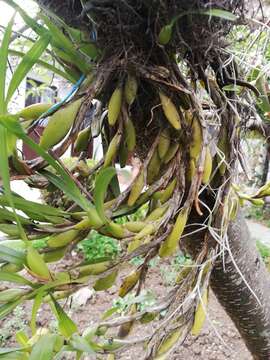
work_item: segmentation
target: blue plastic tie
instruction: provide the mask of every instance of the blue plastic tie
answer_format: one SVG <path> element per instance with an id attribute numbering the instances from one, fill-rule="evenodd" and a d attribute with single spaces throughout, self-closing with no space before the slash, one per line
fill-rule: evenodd
<path id="1" fill-rule="evenodd" d="M 78 89 L 84 80 L 85 80 L 86 76 L 83 74 L 80 78 L 73 86 L 69 93 L 59 102 L 55 104 L 51 107 L 38 118 L 35 123 L 39 122 L 39 120 L 44 118 L 48 116 L 52 113 L 59 109 L 62 105 L 70 99 Z"/>

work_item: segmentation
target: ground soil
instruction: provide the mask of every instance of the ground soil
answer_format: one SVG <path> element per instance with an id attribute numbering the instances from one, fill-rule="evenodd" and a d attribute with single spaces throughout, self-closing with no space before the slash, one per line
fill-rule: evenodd
<path id="1" fill-rule="evenodd" d="M 213 293 L 210 293 L 209 316 L 211 323 L 207 321 L 201 334 L 196 338 L 189 336 L 184 343 L 171 354 L 169 360 L 183 359 L 188 360 L 212 360 L 216 359 L 223 360 L 251 360 L 252 358 L 240 337 L 234 325 L 219 304 Z M 86 301 L 86 304 L 76 304 L 76 298 L 71 302 L 62 303 L 74 321 L 78 324 L 80 329 L 84 329 L 92 325 L 97 322 L 101 313 L 112 306 L 112 301 L 117 295 L 117 288 L 121 280 L 125 273 L 131 270 L 127 267 L 119 277 L 118 284 L 107 291 L 95 293 Z M 153 290 L 157 297 L 164 295 L 164 280 L 161 275 L 160 266 L 156 266 L 150 269 L 150 274 L 147 286 Z M 37 318 L 39 327 L 52 327 L 54 323 L 52 314 L 48 305 L 44 305 L 40 310 Z M 126 360 L 141 359 L 143 354 L 141 348 L 138 347 L 126 350 L 115 358 L 118 360 Z M 140 325 L 134 328 L 131 335 L 140 337 L 151 331 L 151 325 L 145 326 Z M 11 330 L 10 337 L 3 346 L 15 346 L 15 329 Z M 23 312 L 26 318 L 30 319 L 31 309 L 31 303 L 23 305 Z M 75 359 L 75 354 L 65 356 L 61 359 L 66 360 Z M 0 322 L 0 328 L 4 328 L 7 323 L 7 319 L 4 321 Z M 94 357 L 85 356 L 84 359 L 90 360 Z"/>

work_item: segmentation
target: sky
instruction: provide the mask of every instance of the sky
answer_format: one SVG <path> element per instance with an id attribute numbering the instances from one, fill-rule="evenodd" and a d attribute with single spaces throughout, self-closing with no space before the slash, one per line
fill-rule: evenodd
<path id="1" fill-rule="evenodd" d="M 5 1 L 0 0 L 0 10 L 1 8 L 0 15 L 0 25 L 5 26 L 6 26 L 8 22 L 12 16 L 14 12 L 13 8 L 6 4 Z M 17 0 L 16 2 L 24 9 L 25 9 L 30 16 L 35 16 L 35 15 L 37 11 L 37 5 L 31 0 L 25 0 L 21 1 Z M 18 28 L 17 29 L 23 25 L 23 21 L 19 15 L 17 15 L 15 21 L 15 28 Z"/>

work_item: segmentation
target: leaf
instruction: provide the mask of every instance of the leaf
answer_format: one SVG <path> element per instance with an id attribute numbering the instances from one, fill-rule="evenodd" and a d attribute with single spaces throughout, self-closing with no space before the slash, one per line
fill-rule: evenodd
<path id="1" fill-rule="evenodd" d="M 4 281 L 21 284 L 24 285 L 28 285 L 33 286 L 33 284 L 28 280 L 17 274 L 10 273 L 2 271 L 0 271 L 0 281 Z"/>
<path id="2" fill-rule="evenodd" d="M 63 182 L 63 179 L 50 172 L 46 170 L 42 170 L 44 171 L 40 171 L 40 173 L 58 188 L 64 192 L 68 197 L 74 201 L 83 208 L 84 208 L 85 204 L 85 200 L 83 196 L 81 194 L 77 186 L 75 186 L 71 185 L 70 180 L 69 183 Z"/>
<path id="3" fill-rule="evenodd" d="M 17 352 L 8 353 L 10 354 L 0 355 L 0 359 L 3 360 L 28 360 L 28 357 L 26 353 L 25 352 L 15 351 Z"/>
<path id="4" fill-rule="evenodd" d="M 63 51 L 68 58 L 70 62 L 77 66 L 84 74 L 88 74 L 90 69 L 90 67 L 81 56 L 79 52 L 75 50 L 74 45 L 63 33 L 53 22 L 51 22 L 49 18 L 43 15 L 41 17 L 44 22 L 50 31 L 53 37 L 52 38 L 52 45 L 56 46 L 58 48 Z"/>
<path id="5" fill-rule="evenodd" d="M 20 351 L 23 349 L 21 348 L 0 348 L 0 356 L 7 354 L 8 354 L 15 352 Z"/>
<path id="6" fill-rule="evenodd" d="M 47 335 L 42 336 L 34 346 L 31 353 L 29 357 L 29 360 L 49 360 L 53 359 L 54 353 L 53 355 L 54 349 L 54 347 L 56 339 L 56 335 L 51 334 L 47 334 Z"/>
<path id="7" fill-rule="evenodd" d="M 23 264 L 25 259 L 25 255 L 23 252 L 17 251 L 9 247 L 1 245 L 1 241 L 0 243 L 0 262 L 2 261 L 7 262 L 18 265 L 22 265 Z"/>
<path id="8" fill-rule="evenodd" d="M 25 55 L 15 71 L 10 82 L 7 94 L 6 101 L 7 105 L 14 93 L 19 86 L 22 81 L 37 61 L 47 47 L 49 43 L 51 38 L 51 34 L 44 34 L 30 49 Z"/>
<path id="9" fill-rule="evenodd" d="M 77 327 L 76 325 L 54 298 L 51 295 L 52 300 L 55 310 L 58 321 L 59 330 L 64 337 L 69 338 L 75 333 L 78 331 Z"/>
<path id="10" fill-rule="evenodd" d="M 24 299 L 22 298 L 13 302 L 5 304 L 1 306 L 0 307 L 0 319 L 3 319 L 5 317 L 17 307 Z"/>
<path id="11" fill-rule="evenodd" d="M 230 21 L 235 21 L 237 20 L 237 16 L 236 16 L 232 13 L 228 11 L 220 9 L 209 9 L 198 13 L 202 15 L 207 15 L 224 19 Z"/>
<path id="12" fill-rule="evenodd" d="M 0 173 L 2 177 L 5 193 L 6 191 L 8 201 L 8 205 L 10 205 L 13 211 L 19 231 L 22 240 L 23 240 L 27 241 L 27 238 L 23 228 L 17 215 L 15 209 L 11 193 L 10 183 L 9 166 L 8 162 L 7 145 L 7 139 L 8 133 L 7 129 L 0 125 Z"/>
<path id="13" fill-rule="evenodd" d="M 94 200 L 97 212 L 101 219 L 105 222 L 107 221 L 105 214 L 104 203 L 105 198 L 107 190 L 108 187 L 113 177 L 116 176 L 116 172 L 115 168 L 111 167 L 108 167 L 101 170 L 100 171 L 97 176 L 95 184 L 94 195 Z"/>
<path id="14" fill-rule="evenodd" d="M 168 44 L 172 36 L 173 24 L 169 24 L 162 27 L 162 28 L 159 34 L 158 38 L 159 44 L 164 45 Z"/>
<path id="15" fill-rule="evenodd" d="M 19 122 L 19 117 L 16 115 L 0 115 L 0 123 L 4 126 L 11 132 L 21 139 L 33 150 L 38 154 L 52 166 L 61 177 L 66 186 L 68 186 L 70 191 L 74 194 L 76 194 L 76 199 L 73 200 L 86 211 L 90 206 L 91 208 L 91 203 L 84 198 L 81 194 L 73 180 L 70 176 L 56 160 L 37 144 L 28 136 L 26 135 Z"/>
<path id="16" fill-rule="evenodd" d="M 0 49 L 0 113 L 4 113 L 6 112 L 5 105 L 5 89 L 6 77 L 6 73 L 8 66 L 8 49 L 14 21 L 14 16 L 16 15 L 13 15 L 13 16 L 9 22 L 5 31 L 4 35 Z"/>
<path id="17" fill-rule="evenodd" d="M 77 79 L 67 73 L 68 72 L 63 71 L 57 67 L 53 65 L 42 60 L 38 60 L 37 59 L 36 64 L 50 71 L 55 74 L 56 74 L 65 79 L 73 83 L 74 83 L 78 80 Z M 25 55 L 25 53 L 13 49 L 9 49 L 8 51 L 11 55 L 23 58 Z"/>
<path id="18" fill-rule="evenodd" d="M 28 345 L 29 338 L 28 337 L 24 331 L 22 330 L 21 330 L 16 333 L 16 339 L 19 344 L 24 347 L 27 347 Z"/>
<path id="19" fill-rule="evenodd" d="M 42 292 L 42 290 L 38 292 L 35 298 L 33 303 L 31 317 L 30 326 L 32 333 L 32 335 L 35 335 L 36 331 L 36 318 L 38 310 L 40 307 L 41 306 L 44 294 L 44 289 Z"/>
<path id="20" fill-rule="evenodd" d="M 102 320 L 104 320 L 110 317 L 119 310 L 119 307 L 111 307 L 111 308 L 105 311 L 102 316 Z"/>
<path id="21" fill-rule="evenodd" d="M 34 213 L 45 216 L 63 216 L 64 212 L 58 209 L 56 209 L 48 205 L 36 203 L 17 196 L 12 193 L 12 197 L 14 204 L 15 208 L 22 211 L 26 213 L 29 211 L 29 213 L 33 214 Z M 7 196 L 3 195 L 1 196 L 0 197 L 0 204 L 4 206 L 9 206 L 9 202 Z"/>
<path id="22" fill-rule="evenodd" d="M 71 340 L 70 338 L 70 343 L 75 350 L 86 353 L 95 354 L 95 352 L 90 345 L 86 339 L 82 337 L 77 334 L 73 334 Z"/>

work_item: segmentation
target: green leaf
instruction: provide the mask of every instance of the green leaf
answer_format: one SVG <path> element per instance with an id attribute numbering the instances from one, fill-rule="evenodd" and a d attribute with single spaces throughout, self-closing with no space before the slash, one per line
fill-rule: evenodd
<path id="1" fill-rule="evenodd" d="M 51 334 L 47 334 L 47 335 L 42 336 L 34 346 L 31 353 L 29 357 L 29 360 L 49 360 L 53 359 L 54 353 L 54 347 L 56 339 L 56 335 Z"/>
<path id="2" fill-rule="evenodd" d="M 104 203 L 105 198 L 108 187 L 110 183 L 114 176 L 116 176 L 116 171 L 114 167 L 108 167 L 103 169 L 102 169 L 97 176 L 95 184 L 94 195 L 94 200 L 97 212 L 101 219 L 105 222 L 107 221 L 105 214 Z"/>
<path id="3" fill-rule="evenodd" d="M 11 193 L 10 183 L 9 166 L 8 161 L 7 144 L 8 130 L 2 126 L 0 124 L 0 174 L 2 177 L 5 193 L 6 191 L 8 201 L 8 205 L 10 205 L 13 211 L 17 224 L 20 235 L 22 240 L 27 241 L 27 238 L 23 228 L 17 215 L 15 209 Z"/>
<path id="4" fill-rule="evenodd" d="M 90 345 L 86 339 L 82 337 L 77 334 L 73 334 L 71 340 L 70 338 L 70 343 L 72 347 L 76 350 L 84 353 L 95 354 L 95 352 Z"/>
<path id="5" fill-rule="evenodd" d="M 8 354 L 15 352 L 20 351 L 23 349 L 21 348 L 0 348 L 0 356 L 7 354 Z"/>
<path id="6" fill-rule="evenodd" d="M 8 66 L 8 49 L 14 21 L 14 15 L 9 22 L 4 34 L 4 35 L 0 49 L 0 113 L 4 113 L 6 112 L 5 103 L 5 89 L 6 77 L 6 73 Z"/>
<path id="7" fill-rule="evenodd" d="M 111 308 L 105 311 L 102 316 L 102 320 L 104 320 L 110 317 L 114 314 L 119 310 L 119 307 L 111 307 Z"/>
<path id="8" fill-rule="evenodd" d="M 6 101 L 7 105 L 14 93 L 19 86 L 22 81 L 37 61 L 47 47 L 49 43 L 51 38 L 51 34 L 45 34 L 37 41 L 25 55 L 15 71 L 10 82 L 7 94 Z"/>
<path id="9" fill-rule="evenodd" d="M 65 79 L 73 83 L 76 83 L 77 79 L 68 74 L 67 72 L 63 71 L 57 67 L 42 60 L 37 60 L 36 63 L 38 65 L 52 72 L 52 73 L 56 74 Z M 11 55 L 23 58 L 25 55 L 25 53 L 13 49 L 9 49 L 8 51 Z"/>
<path id="10" fill-rule="evenodd" d="M 28 337 L 24 331 L 22 330 L 21 330 L 16 333 L 16 339 L 19 344 L 24 347 L 27 347 L 28 345 L 29 338 Z"/>
<path id="11" fill-rule="evenodd" d="M 235 21 L 237 20 L 237 16 L 236 16 L 232 13 L 228 11 L 220 9 L 211 9 L 199 12 L 198 13 L 202 15 L 207 15 L 224 19 L 230 21 Z"/>
<path id="12" fill-rule="evenodd" d="M 1 220 L 8 221 L 8 222 L 10 221 L 12 222 L 16 220 L 14 213 L 5 208 L 0 208 L 0 216 Z M 17 215 L 21 223 L 21 224 L 28 225 L 32 223 L 31 220 L 20 215 Z"/>
<path id="13" fill-rule="evenodd" d="M 0 355 L 0 360 L 28 360 L 28 356 L 25 352 L 17 351 L 16 352 L 8 353 L 10 354 Z"/>
<path id="14" fill-rule="evenodd" d="M 34 300 L 34 304 L 33 302 L 31 317 L 30 326 L 33 336 L 36 332 L 36 319 L 37 313 L 42 303 L 43 298 L 44 294 L 44 289 L 42 292 L 42 290 L 38 292 Z"/>
<path id="15" fill-rule="evenodd" d="M 0 281 L 4 281 L 21 284 L 24 285 L 28 285 L 32 286 L 32 283 L 28 280 L 17 274 L 10 273 L 2 271 L 0 271 Z"/>
<path id="16" fill-rule="evenodd" d="M 173 24 L 168 24 L 170 25 L 165 25 L 161 30 L 158 37 L 159 44 L 164 45 L 168 44 L 172 36 Z"/>
<path id="17" fill-rule="evenodd" d="M 22 265 L 24 263 L 25 259 L 25 255 L 23 252 L 17 251 L 9 247 L 1 245 L 1 241 L 0 243 L 0 262 L 2 261 L 7 262 L 18 265 Z"/>
<path id="18" fill-rule="evenodd" d="M 58 321 L 59 330 L 61 333 L 65 338 L 69 338 L 75 333 L 79 330 L 78 329 L 76 325 L 54 298 L 51 296 L 55 311 Z"/>
<path id="19" fill-rule="evenodd" d="M 21 139 L 32 149 L 51 165 L 61 177 L 65 185 L 69 187 L 69 191 L 74 194 L 76 194 L 76 199 L 74 199 L 78 205 L 82 207 L 86 212 L 88 208 L 91 207 L 91 203 L 84 198 L 80 193 L 76 185 L 73 180 L 70 176 L 56 160 L 37 144 L 28 136 L 26 135 L 19 122 L 19 117 L 16 115 L 0 115 L 0 124 L 7 128 L 10 132 L 15 134 L 19 138 Z"/>
<path id="20" fill-rule="evenodd" d="M 85 204 L 85 200 L 83 196 L 81 194 L 77 186 L 72 186 L 74 185 L 70 183 L 70 180 L 68 183 L 64 182 L 62 178 L 57 176 L 54 174 L 46 170 L 44 170 L 40 171 L 40 173 L 58 188 L 64 192 L 68 197 L 74 201 L 83 208 L 84 208 Z"/>
<path id="21" fill-rule="evenodd" d="M 17 307 L 23 300 L 23 298 L 22 298 L 13 302 L 5 304 L 1 306 L 0 307 L 0 319 L 3 319 L 5 317 Z"/>
<path id="22" fill-rule="evenodd" d="M 41 17 L 53 36 L 52 39 L 52 45 L 56 46 L 59 49 L 63 51 L 68 58 L 70 62 L 77 66 L 81 71 L 85 74 L 89 73 L 90 69 L 90 67 L 81 56 L 79 52 L 75 50 L 74 45 L 63 33 L 54 23 L 50 21 L 48 17 L 47 17 L 43 15 Z"/>

